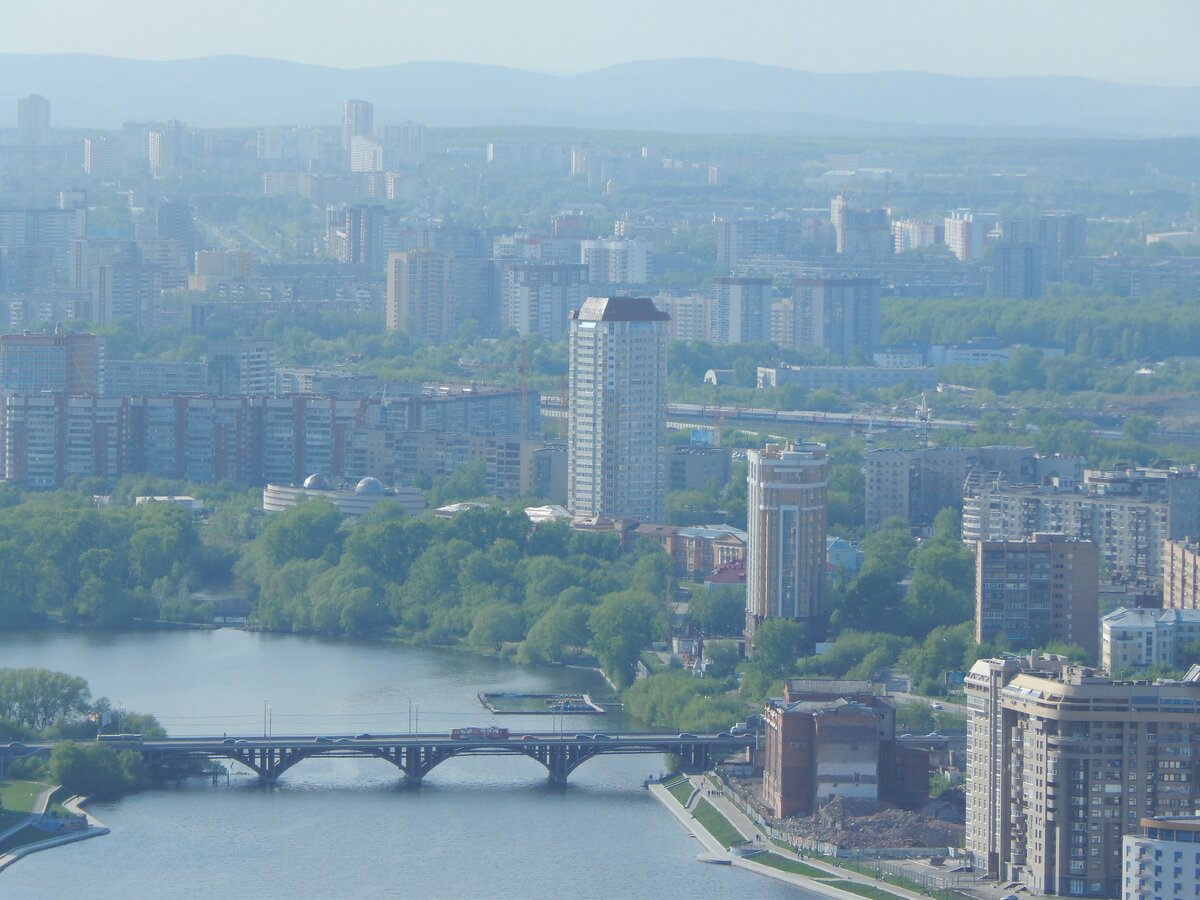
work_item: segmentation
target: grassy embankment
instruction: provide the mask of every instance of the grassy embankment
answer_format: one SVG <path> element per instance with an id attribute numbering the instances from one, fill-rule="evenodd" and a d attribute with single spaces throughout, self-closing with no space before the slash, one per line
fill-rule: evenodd
<path id="1" fill-rule="evenodd" d="M 720 843 L 727 848 L 735 844 L 742 844 L 746 839 L 728 820 L 724 815 L 705 799 L 700 799 L 693 811 L 693 815 L 700 824 Z"/>
<path id="2" fill-rule="evenodd" d="M 31 812 L 36 799 L 42 791 L 46 789 L 48 785 L 31 781 L 0 779 L 0 805 L 3 809 L 3 815 L 5 819 L 12 817 L 17 819 Z"/>
<path id="3" fill-rule="evenodd" d="M 854 882 L 838 880 L 831 880 L 824 883 L 842 890 L 876 900 L 895 900 L 899 895 L 872 886 Z"/>
<path id="4" fill-rule="evenodd" d="M 766 852 L 749 858 L 756 862 L 789 873 L 813 879 L 876 900 L 897 900 L 898 895 L 874 886 L 846 881 L 830 873 L 774 852 Z M 706 800 L 702 799 L 696 804 L 693 815 L 710 834 L 727 848 L 745 840 L 742 835 L 721 812 Z M 828 860 L 835 865 L 842 865 L 843 860 Z M 852 865 L 845 868 L 857 868 Z M 919 886 L 913 885 L 919 891 Z"/>
<path id="5" fill-rule="evenodd" d="M 36 799 L 49 786 L 39 782 L 14 780 L 0 780 L 0 802 L 4 810 L 0 813 L 0 830 L 10 827 L 22 821 L 31 813 Z M 52 836 L 47 832 L 31 825 L 22 828 L 0 841 L 0 855 L 19 847 L 43 841 Z M 52 802 L 48 807 L 48 812 L 57 812 L 61 815 L 65 815 L 67 811 L 59 802 Z"/>
<path id="6" fill-rule="evenodd" d="M 837 877 L 830 873 L 784 856 L 769 851 L 752 857 L 753 861 L 786 872 L 820 880 L 831 879 Z"/>
<path id="7" fill-rule="evenodd" d="M 679 802 L 681 806 L 685 806 L 690 798 L 693 791 L 692 783 L 688 779 L 684 779 L 666 786 L 667 791 Z"/>
<path id="8" fill-rule="evenodd" d="M 753 861 L 781 871 L 813 879 L 874 900 L 897 900 L 898 896 L 881 888 L 840 879 L 836 875 L 770 851 L 751 857 Z M 694 818 L 720 843 L 727 848 L 746 840 L 739 830 L 714 806 L 701 797 L 692 812 Z M 691 781 L 681 780 L 665 787 L 682 806 L 686 804 L 692 792 Z M 843 866 L 844 860 L 829 860 L 831 863 L 868 874 L 856 865 Z M 782 841 L 774 841 L 777 845 L 786 846 Z"/>

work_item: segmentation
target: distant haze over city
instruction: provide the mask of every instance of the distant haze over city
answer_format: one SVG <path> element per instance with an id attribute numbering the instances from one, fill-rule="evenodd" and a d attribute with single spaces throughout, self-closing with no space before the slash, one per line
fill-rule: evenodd
<path id="1" fill-rule="evenodd" d="M 37 92 L 54 100 L 54 128 L 115 128 L 127 120 L 177 118 L 214 128 L 294 123 L 334 124 L 344 97 L 372 99 L 381 119 L 416 119 L 435 125 L 525 125 L 860 136 L 1017 135 L 1168 136 L 1194 134 L 1200 121 L 1200 88 L 1121 84 L 1075 77 L 972 78 L 914 72 L 832 74 L 718 59 L 681 59 L 626 63 L 567 77 L 471 63 L 415 62 L 383 67 L 346 69 L 240 56 L 171 61 L 125 60 L 79 54 L 47 55 L 0 54 L 0 110 L 14 110 L 17 98 Z"/>
<path id="2" fill-rule="evenodd" d="M 379 3 L 374 0 L 347 0 L 332 7 L 312 0 L 206 0 L 202 7 L 161 0 L 114 0 L 103 5 L 61 0 L 54 3 L 6 3 L 0 53 L 91 53 L 120 58 L 174 60 L 229 55 L 264 57 L 349 69 L 426 61 L 459 61 L 559 74 L 578 74 L 633 61 L 690 58 L 737 60 L 825 73 L 912 71 L 975 77 L 1078 76 L 1118 82 L 1200 86 L 1200 71 L 1193 45 L 1200 28 L 1200 6 L 1190 0 L 1161 0 L 1145 5 L 1119 0 L 1011 0 L 1001 5 L 935 0 L 900 5 L 888 0 L 857 0 L 853 3 L 798 3 L 791 0 L 761 0 L 739 5 L 709 0 L 660 0 L 652 4 L 612 0 L 599 9 L 541 0 L 457 0 L 453 3 Z"/>

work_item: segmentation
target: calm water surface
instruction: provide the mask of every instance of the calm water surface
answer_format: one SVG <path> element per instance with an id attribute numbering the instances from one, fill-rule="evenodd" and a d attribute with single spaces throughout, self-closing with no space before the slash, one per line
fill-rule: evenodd
<path id="1" fill-rule="evenodd" d="M 88 808 L 112 829 L 112 835 L 33 855 L 0 874 L 0 897 L 291 898 L 428 897 L 766 898 L 818 896 L 742 871 L 695 862 L 702 847 L 640 786 L 643 778 L 662 769 L 660 756 L 598 757 L 575 770 L 566 789 L 549 789 L 542 766 L 522 757 L 452 759 L 433 770 L 420 788 L 406 788 L 398 770 L 383 761 L 312 759 L 288 771 L 274 788 L 263 788 L 244 770 L 217 786 L 204 782 L 154 790 Z M 411 716 L 424 732 L 495 721 L 516 730 L 617 731 L 625 727 L 620 716 L 490 717 L 475 698 L 478 691 L 608 690 L 595 673 L 522 667 L 451 651 L 220 630 L 117 635 L 56 633 L 0 635 L 0 667 L 37 665 L 85 677 L 93 692 L 129 709 L 156 713 L 173 737 L 194 734 L 262 735 L 265 725 L 278 735 L 406 730 Z"/>

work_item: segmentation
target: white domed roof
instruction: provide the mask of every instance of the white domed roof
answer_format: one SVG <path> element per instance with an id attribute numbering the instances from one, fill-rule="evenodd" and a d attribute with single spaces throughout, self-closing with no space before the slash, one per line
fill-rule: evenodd
<path id="1" fill-rule="evenodd" d="M 303 483 L 304 488 L 315 490 L 330 490 L 331 486 L 328 479 L 325 475 L 318 473 L 313 473 L 306 478 Z"/>
<path id="2" fill-rule="evenodd" d="M 361 495 L 369 495 L 376 496 L 384 494 L 386 490 L 383 484 L 378 479 L 369 476 L 361 479 L 356 485 L 355 492 Z"/>

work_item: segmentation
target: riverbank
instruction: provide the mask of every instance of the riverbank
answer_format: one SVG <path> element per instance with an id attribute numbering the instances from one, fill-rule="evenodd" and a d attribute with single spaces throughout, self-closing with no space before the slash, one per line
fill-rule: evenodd
<path id="1" fill-rule="evenodd" d="M 110 829 L 81 807 L 87 798 L 80 795 L 73 795 L 61 804 L 72 816 L 81 816 L 85 821 L 84 827 L 56 832 L 46 830 L 46 838 L 15 846 L 0 856 L 0 873 L 21 859 L 31 854 L 110 833 Z M 23 831 L 30 829 L 41 830 L 38 824 L 43 818 L 54 794 L 60 790 L 60 786 L 51 786 L 40 794 L 36 805 L 23 821 L 17 822 L 0 833 L 0 842 Z"/>
<path id="2" fill-rule="evenodd" d="M 669 786 L 659 783 L 647 784 L 649 791 L 704 847 L 711 862 L 721 862 L 841 900 L 860 900 L 864 897 L 886 900 L 928 900 L 924 895 L 891 885 L 885 890 L 875 880 L 821 861 L 801 857 L 787 850 L 760 840 L 761 832 L 745 814 L 711 785 L 705 776 L 687 776 L 686 781 L 690 788 L 686 801 L 678 782 Z M 713 832 L 724 832 L 730 836 L 723 840 L 720 834 Z M 740 855 L 748 850 L 755 855 L 749 856 Z"/>

